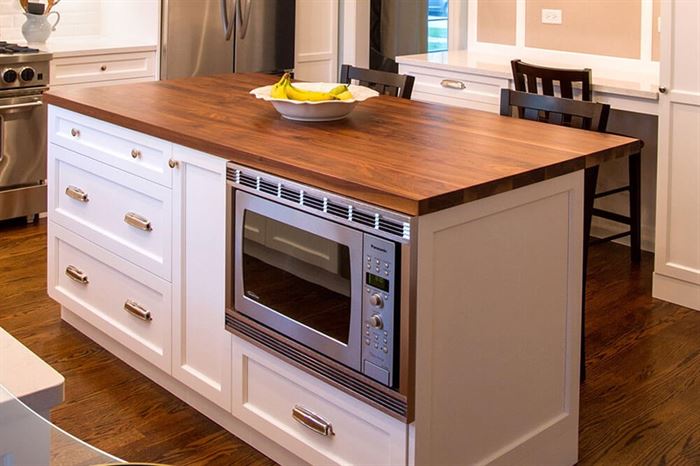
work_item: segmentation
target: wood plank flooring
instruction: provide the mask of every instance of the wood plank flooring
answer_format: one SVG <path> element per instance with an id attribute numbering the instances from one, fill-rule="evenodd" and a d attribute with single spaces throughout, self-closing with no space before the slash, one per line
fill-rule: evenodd
<path id="1" fill-rule="evenodd" d="M 581 388 L 580 465 L 698 465 L 700 459 L 700 313 L 651 298 L 652 255 L 645 254 L 639 267 L 630 265 L 627 248 L 609 243 L 591 248 L 588 292 L 587 337 L 588 376 Z M 0 325 L 54 367 L 66 377 L 66 402 L 51 412 L 56 424 L 94 445 L 124 459 L 185 465 L 194 464 L 273 464 L 270 460 L 115 358 L 61 320 L 58 305 L 46 296 L 46 223 L 43 219 L 39 224 L 27 226 L 20 222 L 0 222 Z"/>

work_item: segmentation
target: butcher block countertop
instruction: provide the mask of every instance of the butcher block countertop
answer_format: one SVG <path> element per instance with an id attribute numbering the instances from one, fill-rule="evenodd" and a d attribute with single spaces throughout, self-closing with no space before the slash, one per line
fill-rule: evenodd
<path id="1" fill-rule="evenodd" d="M 45 102 L 195 149 L 286 178 L 410 215 L 422 215 L 596 165 L 605 160 L 637 153 L 641 147 L 640 140 L 609 134 L 602 134 L 496 115 L 489 113 L 383 96 L 360 103 L 347 119 L 334 122 L 314 123 L 293 122 L 283 119 L 268 102 L 256 99 L 248 93 L 252 88 L 272 83 L 278 79 L 262 74 L 230 74 L 166 81 L 99 87 L 52 90 L 43 96 Z"/>

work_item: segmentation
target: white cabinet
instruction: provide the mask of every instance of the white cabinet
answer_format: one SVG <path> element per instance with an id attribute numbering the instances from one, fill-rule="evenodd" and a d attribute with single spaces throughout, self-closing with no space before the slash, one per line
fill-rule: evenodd
<path id="1" fill-rule="evenodd" d="M 336 82 L 338 75 L 338 42 L 339 0 L 296 0 L 295 51 L 295 78 L 306 81 L 313 81 Z"/>
<path id="2" fill-rule="evenodd" d="M 174 247 L 173 252 L 174 275 L 173 280 L 173 376 L 194 390 L 225 409 L 230 410 L 231 359 L 231 334 L 225 329 L 226 251 L 226 160 L 179 146 L 174 146 L 173 157 L 179 164 L 174 171 L 173 194 L 174 213 L 173 218 Z"/>
<path id="3" fill-rule="evenodd" d="M 700 60 L 700 30 L 697 23 L 700 18 L 700 6 L 698 2 L 671 1 L 662 3 L 662 40 L 661 85 L 667 89 L 660 96 L 659 127 L 659 145 L 657 179 L 656 247 L 653 293 L 655 297 L 700 310 L 700 70 L 697 65 Z"/>
<path id="4" fill-rule="evenodd" d="M 207 399 L 228 411 L 231 403 L 231 336 L 224 326 L 226 259 L 226 161 L 149 136 L 56 107 L 49 107 L 49 294 L 76 315 Z"/>
<path id="5" fill-rule="evenodd" d="M 407 428 L 406 424 L 347 395 L 241 339 L 234 337 L 233 354 L 233 411 L 234 415 L 311 464 L 403 465 L 407 460 Z M 316 431 L 299 421 L 306 415 L 315 418 Z"/>

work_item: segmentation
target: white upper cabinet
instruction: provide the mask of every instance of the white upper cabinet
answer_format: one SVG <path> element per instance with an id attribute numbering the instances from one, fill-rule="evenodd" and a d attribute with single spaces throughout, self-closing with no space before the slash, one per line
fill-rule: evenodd
<path id="1" fill-rule="evenodd" d="M 700 310 L 700 69 L 698 65 L 700 58 L 700 2 L 677 1 L 662 2 L 662 31 L 661 86 L 666 90 L 660 94 L 657 196 L 656 248 L 653 293 L 655 297 Z"/>
<path id="2" fill-rule="evenodd" d="M 337 81 L 338 65 L 338 0 L 296 0 L 295 78 L 306 81 L 314 81 L 333 82 Z"/>

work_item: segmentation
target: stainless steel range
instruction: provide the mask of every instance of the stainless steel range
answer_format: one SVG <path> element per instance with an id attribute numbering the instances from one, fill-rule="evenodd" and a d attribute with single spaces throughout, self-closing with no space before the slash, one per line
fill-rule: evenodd
<path id="1" fill-rule="evenodd" d="M 0 220 L 25 216 L 29 219 L 34 219 L 35 215 L 46 210 L 46 111 L 42 101 L 42 93 L 48 89 L 51 54 L 32 48 L 0 41 Z"/>

